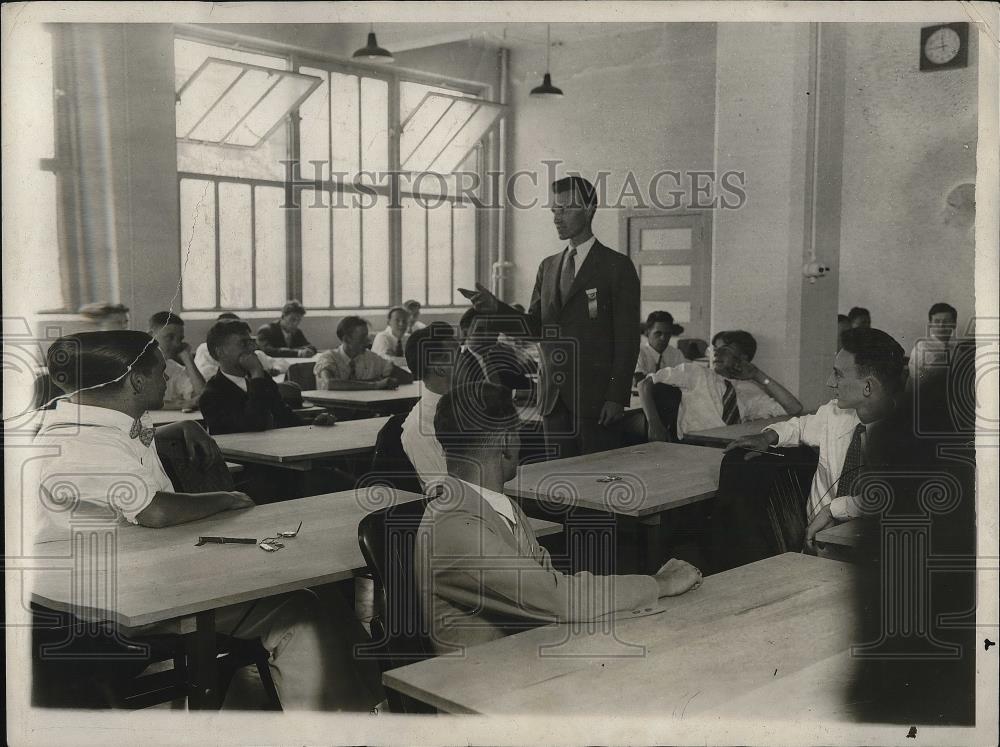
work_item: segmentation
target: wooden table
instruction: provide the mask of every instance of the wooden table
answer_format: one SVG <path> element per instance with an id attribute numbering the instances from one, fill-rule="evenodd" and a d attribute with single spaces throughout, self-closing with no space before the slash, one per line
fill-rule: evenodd
<path id="1" fill-rule="evenodd" d="M 853 562 L 858 558 L 856 549 L 862 539 L 865 523 L 859 519 L 853 519 L 822 530 L 815 535 L 816 553 L 821 557 L 848 562 Z"/>
<path id="2" fill-rule="evenodd" d="M 94 620 L 109 620 L 127 629 L 178 618 L 197 661 L 192 663 L 192 706 L 216 706 L 217 696 L 214 662 L 215 609 L 300 589 L 349 579 L 367 570 L 358 542 L 357 528 L 362 516 L 384 506 L 385 493 L 367 489 L 341 492 L 258 506 L 250 510 L 229 511 L 198 521 L 162 529 L 151 529 L 135 526 L 104 527 L 99 531 L 107 553 L 71 552 L 70 540 L 39 545 L 53 568 L 33 574 L 32 600 L 44 606 Z M 283 530 L 293 530 L 300 520 L 303 525 L 297 537 L 287 540 L 283 549 L 269 554 L 252 545 L 194 545 L 199 535 L 265 538 Z M 560 532 L 558 523 L 531 521 L 538 535 Z M 418 495 L 397 490 L 388 500 L 399 503 L 420 499 Z M 97 557 L 111 565 L 87 567 Z M 96 527 L 81 530 L 94 542 Z M 74 579 L 75 595 L 70 591 L 70 579 Z"/>
<path id="3" fill-rule="evenodd" d="M 544 626 L 467 649 L 462 657 L 438 657 L 384 673 L 383 684 L 448 713 L 472 713 L 496 716 L 541 715 L 552 718 L 586 715 L 728 718 L 731 710 L 746 713 L 745 700 L 756 698 L 749 719 L 788 718 L 787 700 L 816 681 L 849 680 L 843 669 L 850 664 L 846 655 L 856 628 L 851 565 L 790 552 L 706 578 L 699 590 L 677 597 L 660 599 L 662 614 L 616 621 L 612 631 L 569 625 Z M 836 686 L 825 693 L 824 714 L 846 711 L 846 699 Z"/>
<path id="4" fill-rule="evenodd" d="M 642 569 L 655 571 L 663 559 L 661 528 L 665 513 L 675 508 L 714 497 L 718 486 L 719 469 L 723 454 L 720 450 L 681 444 L 653 442 L 644 444 L 571 458 L 534 463 L 520 467 L 517 476 L 505 485 L 506 494 L 519 498 L 556 505 L 573 506 L 608 513 L 639 525 L 641 541 L 639 563 Z M 605 483 L 597 480 L 606 475 L 620 476 L 620 480 Z"/>
<path id="5" fill-rule="evenodd" d="M 309 390 L 302 393 L 304 399 L 314 403 L 328 407 L 340 407 L 376 413 L 388 411 L 398 411 L 414 403 L 419 399 L 421 391 L 419 382 L 415 382 L 392 389 L 370 390 Z"/>
<path id="6" fill-rule="evenodd" d="M 229 460 L 274 466 L 305 472 L 311 471 L 314 460 L 369 453 L 374 449 L 378 432 L 389 418 L 382 417 L 341 422 L 330 427 L 308 425 L 262 431 L 218 435 L 214 437 L 224 457 Z"/>
<path id="7" fill-rule="evenodd" d="M 758 434 L 768 425 L 789 420 L 792 416 L 785 415 L 776 417 L 752 421 L 700 431 L 686 433 L 681 442 L 705 446 L 723 447 L 732 441 L 746 436 Z"/>

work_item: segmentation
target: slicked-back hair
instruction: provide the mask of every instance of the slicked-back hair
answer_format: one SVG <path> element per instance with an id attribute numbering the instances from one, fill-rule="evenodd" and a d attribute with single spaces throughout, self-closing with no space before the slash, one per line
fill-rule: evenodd
<path id="1" fill-rule="evenodd" d="M 881 330 L 873 328 L 852 328 L 844 331 L 841 337 L 841 345 L 842 349 L 853 354 L 856 368 L 860 377 L 874 377 L 888 390 L 894 392 L 903 386 L 902 375 L 904 368 L 904 350 L 890 335 Z"/>
<path id="2" fill-rule="evenodd" d="M 287 301 L 283 306 L 281 310 L 281 316 L 283 317 L 290 314 L 295 314 L 301 316 L 306 316 L 306 310 L 299 300 L 293 299 Z"/>
<path id="3" fill-rule="evenodd" d="M 394 306 L 389 309 L 387 315 L 387 321 L 392 319 L 391 318 L 394 312 L 402 312 L 408 317 L 410 312 L 403 306 Z"/>
<path id="4" fill-rule="evenodd" d="M 952 319 L 957 321 L 957 310 L 949 304 L 944 302 L 938 302 L 931 306 L 928 312 L 928 320 L 929 322 L 934 314 L 946 313 L 950 315 Z"/>
<path id="5" fill-rule="evenodd" d="M 579 176 L 574 175 L 559 179 L 552 183 L 551 188 L 553 193 L 556 194 L 567 192 L 573 192 L 581 198 L 584 207 L 597 207 L 597 196 L 595 186 L 589 181 Z"/>
<path id="6" fill-rule="evenodd" d="M 242 320 L 225 319 L 223 320 L 218 320 L 209 330 L 206 337 L 206 342 L 210 355 L 218 361 L 218 350 L 230 336 L 243 333 L 252 334 L 248 323 Z"/>
<path id="7" fill-rule="evenodd" d="M 350 335 L 356 327 L 364 327 L 367 331 L 368 323 L 362 318 L 356 315 L 352 315 L 343 318 L 337 325 L 336 333 L 338 338 L 342 341 Z"/>
<path id="8" fill-rule="evenodd" d="M 852 307 L 848 313 L 848 320 L 853 323 L 856 318 L 865 317 L 871 318 L 871 315 L 868 309 L 863 307 Z"/>
<path id="9" fill-rule="evenodd" d="M 747 356 L 747 360 L 752 361 L 757 351 L 757 344 L 753 335 L 746 331 L 742 330 L 729 330 L 717 334 L 716 338 L 721 337 L 724 344 L 732 345 L 736 347 Z"/>
<path id="10" fill-rule="evenodd" d="M 512 390 L 483 380 L 473 384 L 467 384 L 453 389 L 443 396 L 438 405 L 434 420 L 435 432 L 447 458 L 470 457 L 497 446 L 505 433 L 514 431 L 520 426 L 520 420 L 512 399 Z"/>
<path id="11" fill-rule="evenodd" d="M 157 330 L 169 325 L 178 325 L 183 326 L 184 322 L 181 317 L 169 311 L 161 311 L 153 314 L 150 318 L 149 323 L 150 329 Z"/>
<path id="12" fill-rule="evenodd" d="M 406 343 L 404 353 L 408 368 L 416 380 L 423 380 L 429 368 L 441 366 L 454 366 L 455 362 L 454 358 L 457 353 L 455 332 L 452 325 L 438 321 L 412 333 Z"/>
<path id="13" fill-rule="evenodd" d="M 58 338 L 47 351 L 47 364 L 49 375 L 54 384 L 68 394 L 79 390 L 102 387 L 112 391 L 123 386 L 126 374 L 135 371 L 148 375 L 157 361 L 158 342 L 145 332 L 127 330 L 80 332 Z"/>
<path id="14" fill-rule="evenodd" d="M 405 307 L 411 314 L 415 310 L 419 310 L 422 308 L 422 304 L 418 300 L 414 299 L 409 299 L 403 303 L 403 307 Z"/>

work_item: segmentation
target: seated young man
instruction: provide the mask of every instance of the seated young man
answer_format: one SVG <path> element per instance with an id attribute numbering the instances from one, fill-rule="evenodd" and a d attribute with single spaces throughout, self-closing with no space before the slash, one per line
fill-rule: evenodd
<path id="1" fill-rule="evenodd" d="M 207 429 L 214 435 L 302 425 L 302 421 L 284 402 L 277 386 L 255 354 L 255 343 L 245 322 L 232 320 L 217 321 L 208 332 L 206 343 L 212 355 L 219 363 L 220 369 L 207 383 L 198 401 Z"/>
<path id="2" fill-rule="evenodd" d="M 954 335 L 957 324 L 957 310 L 949 304 L 940 302 L 932 305 L 928 312 L 928 338 L 919 340 L 914 345 L 910 353 L 908 365 L 909 375 L 906 384 L 907 390 L 912 391 L 922 377 L 926 379 L 932 370 L 945 370 L 956 345 Z"/>
<path id="3" fill-rule="evenodd" d="M 794 395 L 752 363 L 757 347 L 753 336 L 743 331 L 718 333 L 713 339 L 714 354 L 712 369 L 687 361 L 678 366 L 662 369 L 639 382 L 639 395 L 647 419 L 649 440 L 668 440 L 668 430 L 661 417 L 654 395 L 654 385 L 665 384 L 679 388 L 682 392 L 677 426 L 678 438 L 687 433 L 788 414 L 796 415 L 802 411 L 802 405 Z"/>
<path id="4" fill-rule="evenodd" d="M 863 469 L 870 464 L 868 449 L 870 439 L 881 430 L 891 434 L 890 441 L 905 435 L 906 428 L 897 428 L 898 417 L 908 408 L 901 407 L 902 395 L 903 350 L 893 338 L 881 330 L 861 327 L 845 331 L 827 385 L 833 390 L 834 398 L 812 415 L 806 415 L 767 426 L 761 433 L 736 440 L 727 446 L 726 452 L 741 448 L 766 451 L 772 447 L 788 447 L 802 444 L 819 448 L 819 460 L 805 506 L 805 542 L 810 546 L 817 532 L 837 522 L 861 516 L 864 512 L 855 490 Z M 744 519 L 733 521 L 733 542 L 748 543 L 757 539 L 765 520 Z M 742 509 L 753 510 L 750 504 L 760 496 L 741 496 Z M 749 556 L 747 561 L 759 559 L 759 554 Z M 741 480 L 741 489 L 745 490 L 747 480 Z"/>
<path id="5" fill-rule="evenodd" d="M 341 320 L 337 328 L 337 335 L 342 344 L 337 348 L 321 354 L 316 361 L 314 371 L 318 388 L 324 390 L 392 389 L 404 383 L 412 383 L 413 376 L 387 360 L 367 349 L 368 323 L 358 316 L 348 316 Z"/>
<path id="6" fill-rule="evenodd" d="M 197 347 L 194 357 L 195 364 L 206 382 L 218 372 L 219 364 L 212 356 L 208 349 L 207 343 L 203 342 Z M 275 359 L 258 349 L 255 353 L 268 373 L 273 376 L 286 371 L 288 367 L 287 362 Z M 217 320 L 240 320 L 239 316 L 231 312 L 224 312 L 218 315 Z"/>
<path id="7" fill-rule="evenodd" d="M 593 621 L 611 613 L 656 605 L 658 597 L 681 594 L 700 585 L 701 575 L 695 567 L 676 559 L 669 560 L 655 576 L 633 575 L 596 576 L 584 571 L 570 576 L 555 569 L 547 551 L 539 545 L 521 508 L 503 494 L 505 483 L 516 475 L 519 449 L 518 418 L 508 389 L 488 382 L 455 388 L 441 398 L 435 418 L 435 430 L 445 452 L 449 478 L 442 483 L 440 495 L 427 506 L 418 531 L 416 549 L 416 580 L 424 601 L 420 615 L 437 652 L 490 641 L 527 627 L 554 622 Z"/>
<path id="8" fill-rule="evenodd" d="M 273 357 L 311 357 L 316 354 L 317 350 L 306 338 L 300 327 L 302 320 L 306 313 L 305 309 L 298 300 L 290 300 L 283 306 L 280 319 L 260 327 L 257 333 L 257 340 L 260 347 L 264 352 Z"/>
<path id="9" fill-rule="evenodd" d="M 406 333 L 410 334 L 426 327 L 427 325 L 419 320 L 421 312 L 422 306 L 420 302 L 414 299 L 404 301 L 403 306 L 407 311 L 409 316 Z"/>
<path id="10" fill-rule="evenodd" d="M 184 340 L 184 322 L 180 317 L 168 311 L 160 311 L 151 316 L 149 326 L 149 333 L 158 343 L 160 350 L 166 361 L 167 388 L 163 408 L 171 411 L 197 407 L 197 401 L 205 386 L 205 380 L 195 363 L 190 347 Z"/>
<path id="11" fill-rule="evenodd" d="M 403 306 L 395 306 L 390 309 L 387 316 L 387 325 L 385 329 L 376 334 L 371 347 L 372 352 L 394 362 L 400 362 L 404 355 L 404 348 L 405 338 L 409 321 L 409 314 Z"/>
<path id="12" fill-rule="evenodd" d="M 139 525 L 151 531 L 193 521 L 225 511 L 253 509 L 254 503 L 240 492 L 178 493 L 164 470 L 155 443 L 166 435 L 182 437 L 193 460 L 203 466 L 222 461 L 220 451 L 200 426 L 192 422 L 180 422 L 154 429 L 146 411 L 161 408 L 166 385 L 165 362 L 154 339 L 139 331 L 110 331 L 73 334 L 56 340 L 48 352 L 48 365 L 54 379 L 70 396 L 48 415 L 35 444 L 55 453 L 52 457 L 34 460 L 38 471 L 31 483 L 39 489 L 34 540 L 64 554 L 58 545 L 72 539 L 72 524 L 82 519 L 89 528 L 103 519 L 111 526 Z M 338 709 L 367 710 L 378 700 L 359 678 L 350 653 L 357 631 L 350 628 L 351 617 L 340 619 L 325 614 L 315 594 L 305 590 L 218 609 L 215 617 L 219 631 L 244 639 L 259 639 L 270 654 L 270 665 L 281 702 L 286 709 Z M 175 620 L 128 630 L 129 635 L 180 633 Z M 155 574 L 142 581 L 151 586 L 170 586 L 171 578 L 156 578 L 154 565 L 144 569 L 120 568 L 118 572 Z M 73 506 L 67 506 L 61 493 L 71 483 Z M 122 489 L 123 474 L 131 478 L 139 490 Z"/>
<path id="13" fill-rule="evenodd" d="M 665 311 L 654 311 L 648 315 L 645 325 L 645 338 L 640 344 L 635 376 L 636 382 L 663 368 L 678 366 L 687 360 L 680 350 L 669 345 L 671 338 L 683 333 L 684 327 L 675 324 L 672 315 Z"/>

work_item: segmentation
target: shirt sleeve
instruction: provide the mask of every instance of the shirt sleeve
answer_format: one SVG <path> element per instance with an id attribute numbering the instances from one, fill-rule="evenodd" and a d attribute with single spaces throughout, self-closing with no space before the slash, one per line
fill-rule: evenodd
<path id="1" fill-rule="evenodd" d="M 829 504 L 831 513 L 834 519 L 841 521 L 846 521 L 850 519 L 858 518 L 864 515 L 859 502 L 855 496 L 840 496 L 833 499 Z"/>
<path id="2" fill-rule="evenodd" d="M 833 403 L 828 403 L 817 410 L 816 414 L 794 417 L 780 423 L 776 423 L 766 426 L 763 430 L 771 430 L 777 433 L 779 438 L 777 446 L 782 447 L 803 444 L 811 446 L 821 446 L 823 438 L 828 428 L 829 416 Z"/>
<path id="3" fill-rule="evenodd" d="M 745 420 L 757 420 L 781 416 L 787 414 L 783 407 L 773 398 L 762 392 L 753 394 L 747 403 L 747 411 L 745 414 Z"/>
<path id="4" fill-rule="evenodd" d="M 391 355 L 392 351 L 390 344 L 387 337 L 383 332 L 379 332 L 375 337 L 372 344 L 371 351 L 379 356 L 386 357 Z"/>
<path id="5" fill-rule="evenodd" d="M 319 356 L 314 367 L 314 375 L 318 381 L 324 375 L 331 380 L 339 380 L 343 378 L 340 373 L 340 369 L 336 361 L 331 353 L 324 353 Z"/>
<path id="6" fill-rule="evenodd" d="M 392 361 L 387 359 L 382 358 L 380 362 L 380 368 L 381 374 L 380 378 L 385 378 L 391 375 L 394 369 L 394 365 Z"/>
<path id="7" fill-rule="evenodd" d="M 693 373 L 688 366 L 683 365 L 672 367 L 666 367 L 649 375 L 647 379 L 652 381 L 652 383 L 659 383 L 671 385 L 683 390 L 690 389 L 694 387 L 694 378 Z"/>

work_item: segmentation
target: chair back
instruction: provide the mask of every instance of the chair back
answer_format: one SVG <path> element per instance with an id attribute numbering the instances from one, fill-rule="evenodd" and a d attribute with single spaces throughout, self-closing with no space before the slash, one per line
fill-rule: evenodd
<path id="1" fill-rule="evenodd" d="M 378 433 L 369 475 L 377 478 L 380 483 L 387 484 L 395 489 L 421 494 L 423 489 L 414 467 L 401 444 L 402 425 L 409 413 L 399 413 L 390 417 Z"/>
<path id="2" fill-rule="evenodd" d="M 301 391 L 308 391 L 317 389 L 316 378 L 314 372 L 315 364 L 307 362 L 301 363 L 294 363 L 290 365 L 286 373 L 286 380 L 298 385 Z"/>
<path id="3" fill-rule="evenodd" d="M 155 447 L 170 480 L 179 492 L 192 493 L 230 491 L 234 489 L 233 478 L 224 460 L 220 460 L 210 467 L 195 467 L 188 458 L 186 447 L 182 438 L 167 438 L 157 435 Z"/>

